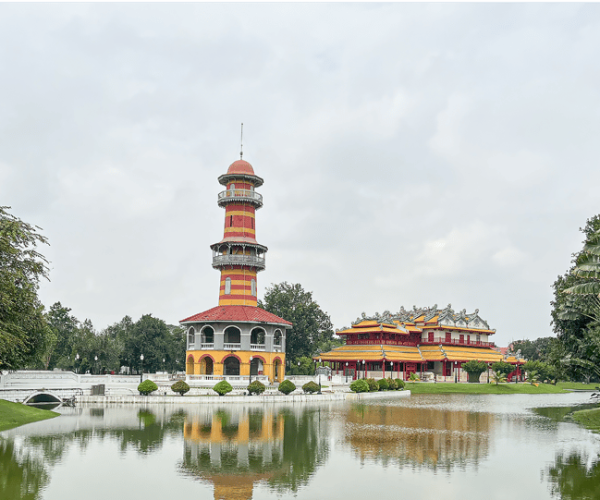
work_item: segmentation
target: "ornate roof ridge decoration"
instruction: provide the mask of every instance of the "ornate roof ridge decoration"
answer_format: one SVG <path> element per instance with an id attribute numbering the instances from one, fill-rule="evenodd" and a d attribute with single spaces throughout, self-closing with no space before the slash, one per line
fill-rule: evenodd
<path id="1" fill-rule="evenodd" d="M 427 308 L 427 311 L 424 318 L 424 321 L 427 322 L 434 318 L 434 317 L 439 315 L 439 310 L 438 312 L 437 304 L 436 303 L 433 307 L 429 308 Z"/>

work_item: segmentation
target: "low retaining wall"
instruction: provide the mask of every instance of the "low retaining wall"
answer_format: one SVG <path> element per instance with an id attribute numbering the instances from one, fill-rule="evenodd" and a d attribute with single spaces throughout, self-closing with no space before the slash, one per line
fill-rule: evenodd
<path id="1" fill-rule="evenodd" d="M 140 405 L 155 404 L 222 404 L 259 403 L 291 403 L 345 401 L 355 401 L 387 398 L 410 397 L 410 391 L 392 391 L 368 393 L 334 392 L 326 392 L 320 395 L 314 394 L 272 395 L 248 396 L 244 395 L 208 396 L 169 396 L 159 395 L 141 396 L 137 395 L 123 396 L 78 396 L 75 404 L 136 404 Z"/>

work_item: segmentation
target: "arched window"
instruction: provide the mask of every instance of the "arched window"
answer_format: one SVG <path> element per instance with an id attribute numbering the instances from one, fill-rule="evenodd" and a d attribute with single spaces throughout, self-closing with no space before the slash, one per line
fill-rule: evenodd
<path id="1" fill-rule="evenodd" d="M 274 336 L 274 344 L 277 346 L 281 346 L 282 340 L 282 334 L 280 330 L 276 330 Z"/>
<path id="2" fill-rule="evenodd" d="M 229 277 L 227 277 L 225 281 L 225 294 L 227 295 L 231 294 L 231 278 Z"/>
<path id="3" fill-rule="evenodd" d="M 265 333 L 263 329 L 261 328 L 254 328 L 251 332 L 251 344 L 254 345 L 264 345 L 265 341 Z"/>
<path id="4" fill-rule="evenodd" d="M 234 327 L 229 327 L 225 330 L 224 335 L 224 343 L 227 344 L 240 344 L 241 340 L 241 336 L 240 331 L 238 328 Z"/>
<path id="5" fill-rule="evenodd" d="M 252 296 L 256 296 L 256 281 L 257 280 L 253 279 L 251 281 L 251 292 Z"/>
<path id="6" fill-rule="evenodd" d="M 214 330 L 211 326 L 207 326 L 202 329 L 201 336 L 201 342 L 204 344 L 213 344 L 214 342 Z"/>
<path id="7" fill-rule="evenodd" d="M 195 331 L 194 327 L 190 327 L 188 331 L 188 345 L 191 345 L 195 343 Z"/>

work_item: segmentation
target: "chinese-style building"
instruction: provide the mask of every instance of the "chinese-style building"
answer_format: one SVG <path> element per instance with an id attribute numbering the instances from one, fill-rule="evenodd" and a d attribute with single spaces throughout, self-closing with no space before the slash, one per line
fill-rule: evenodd
<path id="1" fill-rule="evenodd" d="M 218 242 L 210 246 L 213 252 L 212 266 L 221 272 L 218 306 L 186 318 L 179 322 L 187 328 L 186 367 L 186 377 L 188 381 L 229 379 L 234 380 L 252 376 L 272 382 L 284 380 L 286 330 L 292 327 L 291 323 L 277 316 L 257 307 L 257 274 L 265 269 L 265 255 L 268 248 L 256 241 L 256 210 L 263 206 L 263 197 L 254 190 L 264 183 L 262 178 L 256 175 L 251 164 L 241 159 L 231 164 L 226 172 L 217 179 L 226 189 L 218 194 L 218 205 L 225 209 L 224 237 Z"/>
<path id="2" fill-rule="evenodd" d="M 422 377 L 443 380 L 466 380 L 466 374 L 460 368 L 462 363 L 472 360 L 484 361 L 490 365 L 495 362 L 504 360 L 502 353 L 498 352 L 490 338 L 495 333 L 484 320 L 479 317 L 478 310 L 470 314 L 463 310 L 457 313 L 449 305 L 444 309 L 439 309 L 435 306 L 407 311 L 403 308 L 395 316 L 387 312 L 370 318 L 363 314 L 351 327 L 336 331 L 337 335 L 345 337 L 345 345 L 314 357 L 323 362 L 330 362 L 335 371 L 355 379 L 369 377 L 377 378 L 389 377 L 408 379 L 413 372 Z M 520 375 L 518 367 L 526 361 L 514 358 L 505 360 L 516 365 L 516 374 Z"/>

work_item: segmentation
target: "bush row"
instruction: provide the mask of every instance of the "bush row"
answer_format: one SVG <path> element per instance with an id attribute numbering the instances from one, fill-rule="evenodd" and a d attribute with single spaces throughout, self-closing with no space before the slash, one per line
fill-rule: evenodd
<path id="1" fill-rule="evenodd" d="M 390 378 L 377 380 L 370 378 L 368 379 L 359 379 L 351 383 L 350 387 L 351 391 L 358 393 L 363 392 L 371 392 L 393 390 L 400 390 L 404 389 L 405 385 L 403 381 L 399 379 L 392 379 Z"/>

